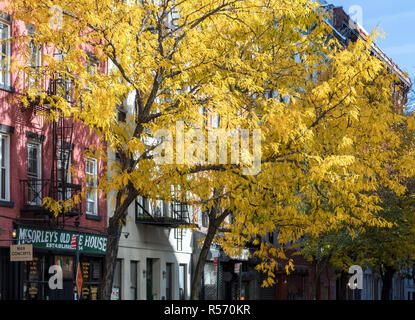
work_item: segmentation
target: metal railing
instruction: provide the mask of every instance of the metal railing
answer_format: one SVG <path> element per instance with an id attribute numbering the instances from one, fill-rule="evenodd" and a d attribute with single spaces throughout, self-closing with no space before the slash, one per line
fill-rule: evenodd
<path id="1" fill-rule="evenodd" d="M 31 206 L 35 206 L 39 207 L 43 205 L 42 204 L 43 197 L 46 197 L 49 193 L 51 182 L 51 180 L 47 179 L 29 179 L 25 180 L 21 180 L 21 186 L 23 193 L 23 206 L 26 207 Z"/>
<path id="2" fill-rule="evenodd" d="M 59 73 L 53 73 L 52 75 L 43 70 L 42 71 L 42 67 L 27 67 L 24 72 L 23 87 L 23 91 L 27 92 L 32 89 L 35 90 L 35 94 L 37 93 L 35 100 L 31 101 L 32 105 L 40 102 L 40 94 L 45 93 L 49 96 L 58 96 L 62 97 L 68 101 L 68 102 L 72 102 L 72 95 L 74 86 L 72 77 Z"/>
<path id="3" fill-rule="evenodd" d="M 23 211 L 32 211 L 37 212 L 41 211 L 48 212 L 47 208 L 43 207 L 42 202 L 45 197 L 50 197 L 56 201 L 60 200 L 65 201 L 71 199 L 81 191 L 81 186 L 77 184 L 67 183 L 62 183 L 60 182 L 53 184 L 50 179 L 30 179 L 20 180 L 23 194 L 23 201 L 22 205 Z M 75 204 L 65 212 L 61 212 L 67 216 L 74 216 L 82 214 L 82 202 Z"/>

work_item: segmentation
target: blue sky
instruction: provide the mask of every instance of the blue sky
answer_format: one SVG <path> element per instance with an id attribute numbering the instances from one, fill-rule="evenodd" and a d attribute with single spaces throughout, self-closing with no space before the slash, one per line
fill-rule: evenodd
<path id="1" fill-rule="evenodd" d="M 385 39 L 377 39 L 377 43 L 382 50 L 405 71 L 410 75 L 412 79 L 415 79 L 415 0 L 327 0 L 328 3 L 343 7 L 346 13 L 349 13 L 349 8 L 356 5 L 362 7 L 362 17 L 363 27 L 370 33 L 374 27 L 380 27 L 385 33 Z"/>

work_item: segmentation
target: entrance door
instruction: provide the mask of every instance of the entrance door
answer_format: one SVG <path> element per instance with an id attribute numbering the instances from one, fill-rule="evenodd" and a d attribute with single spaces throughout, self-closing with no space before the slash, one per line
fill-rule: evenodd
<path id="1" fill-rule="evenodd" d="M 48 300 L 74 300 L 74 272 L 75 268 L 74 263 L 74 257 L 68 256 L 56 255 L 52 261 L 50 265 L 58 265 L 62 268 L 63 284 L 63 289 L 58 289 L 50 290 L 48 285 L 46 289 L 45 295 Z"/>
<path id="2" fill-rule="evenodd" d="M 153 259 L 147 259 L 146 264 L 146 294 L 147 300 L 153 300 Z"/>

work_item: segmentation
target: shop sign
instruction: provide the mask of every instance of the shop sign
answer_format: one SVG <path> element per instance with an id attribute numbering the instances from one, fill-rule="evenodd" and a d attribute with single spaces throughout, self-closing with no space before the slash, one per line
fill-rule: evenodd
<path id="1" fill-rule="evenodd" d="M 74 251 L 76 250 L 72 245 L 72 237 L 74 236 L 78 237 L 79 252 L 106 254 L 107 237 L 100 235 L 61 230 L 49 230 L 23 226 L 19 226 L 17 230 L 17 239 L 19 244 L 32 244 L 34 248 L 54 249 Z"/>
<path id="2" fill-rule="evenodd" d="M 19 245 L 11 245 L 10 248 L 10 261 L 32 261 L 33 259 L 33 247 L 31 244 L 21 245 L 17 244 Z"/>

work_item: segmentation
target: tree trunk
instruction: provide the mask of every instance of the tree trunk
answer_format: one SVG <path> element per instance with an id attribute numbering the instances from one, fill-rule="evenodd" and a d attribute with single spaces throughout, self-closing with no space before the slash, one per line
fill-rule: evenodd
<path id="1" fill-rule="evenodd" d="M 217 208 L 214 208 L 209 215 L 209 222 L 208 231 L 202 247 L 202 249 L 198 259 L 193 277 L 191 287 L 191 291 L 190 300 L 198 300 L 199 298 L 200 286 L 206 260 L 209 251 L 217 230 L 218 230 L 222 223 L 225 219 L 231 212 L 226 210 L 218 216 L 216 216 Z"/>
<path id="2" fill-rule="evenodd" d="M 393 277 L 396 271 L 393 267 L 386 266 L 384 273 L 381 273 L 382 283 L 381 300 L 390 300 L 390 294 L 392 287 L 392 283 Z"/>
<path id="3" fill-rule="evenodd" d="M 317 287 L 319 284 L 320 280 L 320 276 L 321 272 L 318 272 L 317 274 L 317 268 L 316 266 L 316 271 L 312 280 L 312 284 L 310 300 L 317 300 Z"/>
<path id="4" fill-rule="evenodd" d="M 112 288 L 115 269 L 118 251 L 118 247 L 119 243 L 122 226 L 118 221 L 113 221 L 112 217 L 109 222 L 108 231 L 107 249 L 106 254 L 104 259 L 103 282 L 101 289 L 100 296 L 100 300 L 110 300 L 111 298 Z"/>
<path id="5" fill-rule="evenodd" d="M 317 288 L 320 283 L 320 279 L 322 271 L 325 269 L 330 258 L 326 257 L 322 259 L 317 261 L 315 267 L 315 272 L 312 281 L 310 300 L 317 300 Z"/>
<path id="6" fill-rule="evenodd" d="M 208 254 L 213 240 L 216 233 L 216 229 L 212 223 L 212 228 L 209 224 L 208 232 L 204 241 L 197 263 L 192 281 L 190 300 L 199 300 L 199 295 L 202 276 L 204 269 L 206 258 Z"/>
<path id="7" fill-rule="evenodd" d="M 127 188 L 127 192 L 123 190 L 117 192 L 116 201 L 116 207 L 113 215 L 109 220 L 107 231 L 107 237 L 108 235 L 106 255 L 104 259 L 103 278 L 103 282 L 101 286 L 100 300 L 110 300 L 111 297 L 113 281 L 116 263 L 117 259 L 119 242 L 123 226 L 121 221 L 125 221 L 128 212 L 128 208 L 133 201 L 139 195 L 130 183 Z M 126 193 L 127 197 L 122 202 L 121 199 Z"/>

